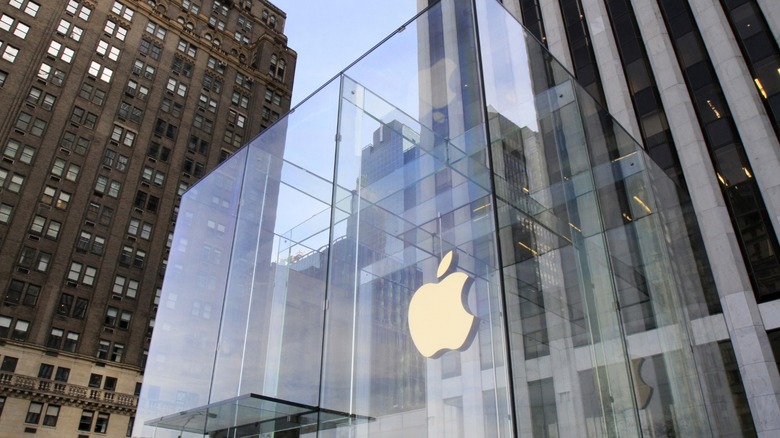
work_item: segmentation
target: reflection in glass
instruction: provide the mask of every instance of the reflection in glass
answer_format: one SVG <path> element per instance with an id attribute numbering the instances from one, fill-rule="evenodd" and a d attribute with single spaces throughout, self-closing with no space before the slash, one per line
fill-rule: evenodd
<path id="1" fill-rule="evenodd" d="M 712 384 L 723 382 L 731 366 L 727 349 L 692 337 L 683 291 L 699 296 L 702 292 L 674 183 L 538 43 L 496 1 L 459 2 L 439 1 L 253 141 L 184 196 L 162 300 L 147 374 L 138 415 L 137 435 L 174 436 L 317 436 L 321 437 L 476 436 L 700 436 L 732 429 L 745 402 L 734 396 L 717 430 L 711 417 L 723 393 Z M 476 316 L 475 331 L 429 359 L 420 353 L 409 327 L 410 304 L 417 293 L 440 290 L 453 273 L 468 280 L 463 291 L 441 291 L 440 301 L 452 296 L 461 301 L 439 307 L 461 307 Z M 185 371 L 180 363 L 204 364 Z"/>

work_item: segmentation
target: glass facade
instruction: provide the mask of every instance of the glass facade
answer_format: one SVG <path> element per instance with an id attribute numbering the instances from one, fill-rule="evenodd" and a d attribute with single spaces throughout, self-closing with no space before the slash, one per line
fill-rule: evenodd
<path id="1" fill-rule="evenodd" d="M 711 341 L 707 319 L 690 320 L 707 306 L 676 186 L 656 163 L 496 0 L 444 0 L 430 6 L 211 173 L 183 196 L 146 370 L 134 436 L 288 437 L 707 436 L 738 435 L 744 428 L 745 401 L 741 381 L 730 378 L 735 366 L 731 344 Z"/>

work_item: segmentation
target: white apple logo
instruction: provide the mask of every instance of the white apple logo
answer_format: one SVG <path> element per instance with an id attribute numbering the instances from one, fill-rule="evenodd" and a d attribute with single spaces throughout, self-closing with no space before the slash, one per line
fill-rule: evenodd
<path id="1" fill-rule="evenodd" d="M 469 276 L 462 272 L 452 272 L 457 266 L 457 254 L 451 250 L 442 259 L 437 271 L 438 283 L 428 283 L 421 286 L 415 293 L 409 305 L 408 322 L 413 342 L 422 355 L 429 358 L 437 358 L 447 350 L 457 350 L 462 351 L 468 348 L 476 333 L 476 317 L 469 312 L 467 305 L 467 294 L 473 281 Z"/>

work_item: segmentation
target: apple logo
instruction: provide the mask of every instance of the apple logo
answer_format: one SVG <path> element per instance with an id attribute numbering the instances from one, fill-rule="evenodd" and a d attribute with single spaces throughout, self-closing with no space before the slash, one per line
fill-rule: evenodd
<path id="1" fill-rule="evenodd" d="M 476 333 L 477 326 L 476 322 L 477 318 L 467 309 L 467 294 L 473 281 L 468 275 L 462 272 L 453 272 L 457 266 L 457 254 L 451 250 L 442 258 L 437 271 L 438 283 L 428 283 L 421 286 L 415 293 L 409 305 L 408 322 L 413 342 L 421 354 L 428 358 L 437 358 L 448 350 L 463 351 L 469 347 Z"/>

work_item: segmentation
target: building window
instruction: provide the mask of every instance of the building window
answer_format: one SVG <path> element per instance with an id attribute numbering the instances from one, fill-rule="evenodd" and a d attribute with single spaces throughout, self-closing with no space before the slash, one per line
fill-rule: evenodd
<path id="1" fill-rule="evenodd" d="M 53 106 L 56 101 L 56 97 L 48 93 L 45 93 L 40 89 L 36 87 L 32 87 L 29 92 L 26 100 L 28 104 L 36 105 L 40 105 L 42 109 L 49 111 L 53 108 Z"/>
<path id="2" fill-rule="evenodd" d="M 0 371 L 8 373 L 15 373 L 16 367 L 18 362 L 18 358 L 8 356 L 4 356 L 0 365 Z M 8 321 L 8 328 L 10 325 L 10 318 L 6 317 L 0 316 L 0 327 L 3 327 L 2 323 L 6 318 Z M 4 333 L 3 337 L 7 336 Z"/>
<path id="3" fill-rule="evenodd" d="M 66 210 L 69 204 L 71 198 L 71 194 L 67 192 L 61 190 L 55 187 L 46 185 L 44 189 L 43 193 L 41 197 L 41 203 L 52 206 L 52 205 L 56 208 L 63 210 Z"/>
<path id="4" fill-rule="evenodd" d="M 85 21 L 87 21 L 92 11 L 89 7 L 85 5 L 81 5 L 78 1 L 74 0 L 69 0 L 66 9 L 66 11 L 69 15 L 76 16 Z"/>
<path id="5" fill-rule="evenodd" d="M 112 8 L 111 12 L 131 23 L 134 13 L 134 11 L 121 3 L 117 1 L 115 1 Z"/>
<path id="6" fill-rule="evenodd" d="M 156 71 L 154 67 L 150 65 L 146 65 L 142 60 L 136 60 L 133 65 L 132 74 L 138 76 L 142 76 L 150 80 L 154 78 Z"/>
<path id="7" fill-rule="evenodd" d="M 152 224 L 147 222 L 143 222 L 138 219 L 132 218 L 129 223 L 128 228 L 128 234 L 140 237 L 146 240 L 149 240 L 152 232 Z"/>
<path id="8" fill-rule="evenodd" d="M 147 24 L 145 31 L 150 34 L 162 40 L 166 37 L 167 32 L 164 27 L 152 21 Z"/>
<path id="9" fill-rule="evenodd" d="M 39 424 L 40 418 L 43 408 L 43 404 L 36 402 L 30 402 L 26 416 L 24 422 L 30 424 Z"/>
<path id="10" fill-rule="evenodd" d="M 10 218 L 12 214 L 13 208 L 14 207 L 8 204 L 3 203 L 1 204 L 0 205 L 0 223 L 6 224 L 10 222 Z"/>
<path id="11" fill-rule="evenodd" d="M 212 91 L 216 93 L 220 93 L 222 89 L 222 81 L 210 73 L 205 73 L 203 81 L 203 88 L 207 90 Z"/>
<path id="12" fill-rule="evenodd" d="M 91 429 L 94 416 L 94 411 L 88 410 L 83 410 L 79 423 L 78 430 L 81 431 L 89 432 Z"/>
<path id="13" fill-rule="evenodd" d="M 110 83 L 111 79 L 113 75 L 113 70 L 100 64 L 100 63 L 96 61 L 92 61 L 88 70 L 89 76 L 98 79 L 98 78 L 104 82 Z"/>
<path id="14" fill-rule="evenodd" d="M 159 136 L 163 136 L 171 140 L 175 140 L 178 132 L 178 127 L 167 121 L 158 118 L 155 124 L 154 131 L 155 135 Z"/>
<path id="15" fill-rule="evenodd" d="M 188 42 L 181 38 L 177 46 L 177 50 L 193 58 L 197 56 L 197 48 L 195 45 Z"/>
<path id="16" fill-rule="evenodd" d="M 245 109 L 249 108 L 249 95 L 241 93 L 237 91 L 233 91 L 233 95 L 230 99 L 230 104 L 237 105 Z"/>
<path id="17" fill-rule="evenodd" d="M 80 41 L 83 34 L 83 29 L 79 27 L 74 25 L 65 19 L 61 19 L 57 29 L 57 33 L 61 35 L 69 37 L 78 43 Z"/>
<path id="18" fill-rule="evenodd" d="M 96 52 L 99 56 L 103 57 L 107 57 L 110 61 L 117 61 L 121 54 L 121 50 L 117 47 L 110 45 L 106 40 L 100 40 L 97 45 Z"/>
<path id="19" fill-rule="evenodd" d="M 80 334 L 75 332 L 70 331 L 67 335 L 64 342 L 62 349 L 69 352 L 75 352 L 78 344 Z"/>
<path id="20" fill-rule="evenodd" d="M 11 174 L 8 170 L 0 169 L 0 188 L 4 187 L 10 192 L 17 193 L 21 190 L 24 183 L 24 176 L 17 173 Z"/>
<path id="21" fill-rule="evenodd" d="M 94 191 L 95 194 L 100 195 L 106 194 L 110 197 L 114 198 L 118 198 L 119 194 L 121 190 L 121 184 L 117 181 L 113 180 L 109 180 L 107 176 L 99 175 L 96 180 Z"/>
<path id="22" fill-rule="evenodd" d="M 102 383 L 103 377 L 102 375 L 92 373 L 89 378 L 88 387 L 93 388 L 100 388 Z"/>
<path id="23" fill-rule="evenodd" d="M 132 318 L 132 312 L 124 310 L 122 310 L 119 315 L 118 328 L 122 330 L 127 330 L 129 329 Z"/>
<path id="24" fill-rule="evenodd" d="M 124 295 L 130 298 L 136 298 L 137 292 L 139 286 L 139 282 L 135 280 L 129 279 L 125 277 L 120 275 L 116 275 L 112 289 L 112 293 L 120 295 Z"/>
<path id="25" fill-rule="evenodd" d="M 53 68 L 50 64 L 42 63 L 39 68 L 37 75 L 39 78 L 45 81 L 49 81 L 57 86 L 61 86 L 65 79 L 66 75 L 64 71 Z"/>
<path id="26" fill-rule="evenodd" d="M 55 176 L 59 178 L 64 178 L 69 181 L 76 182 L 78 178 L 80 171 L 80 166 L 72 163 L 68 163 L 66 160 L 59 158 L 55 158 L 51 171 L 50 170 L 51 175 Z"/>
<path id="27" fill-rule="evenodd" d="M 137 123 L 141 123 L 143 112 L 142 108 L 135 107 L 128 102 L 122 101 L 119 108 L 118 113 L 118 118 L 124 120 L 128 119 L 132 122 Z"/>
<path id="28" fill-rule="evenodd" d="M 30 229 L 31 233 L 35 234 L 42 235 L 53 240 L 57 240 L 61 227 L 61 222 L 50 220 L 40 215 L 36 215 L 33 219 Z"/>
<path id="29" fill-rule="evenodd" d="M 110 414 L 108 413 L 99 412 L 96 419 L 93 431 L 97 433 L 106 434 L 109 422 Z"/>
<path id="30" fill-rule="evenodd" d="M 228 144 L 232 145 L 232 146 L 237 148 L 241 146 L 243 141 L 242 136 L 236 133 L 229 129 L 226 129 L 223 137 L 223 141 Z"/>
<path id="31" fill-rule="evenodd" d="M 71 123 L 84 125 L 83 126 L 88 129 L 94 129 L 98 118 L 97 114 L 88 111 L 78 106 L 74 106 L 71 113 L 70 118 Z"/>
<path id="32" fill-rule="evenodd" d="M 16 320 L 13 330 L 11 332 L 11 339 L 21 341 L 25 341 L 27 337 L 28 332 L 30 323 L 28 321 L 20 320 Z"/>
<path id="33" fill-rule="evenodd" d="M 60 146 L 68 150 L 72 150 L 81 155 L 83 155 L 88 149 L 89 144 L 89 140 L 85 138 L 77 136 L 75 133 L 69 131 L 65 131 L 60 141 Z"/>
<path id="34" fill-rule="evenodd" d="M 106 95 L 105 91 L 95 87 L 91 82 L 84 82 L 81 87 L 79 91 L 79 96 L 84 99 L 92 102 L 101 107 L 105 99 Z"/>
<path id="35" fill-rule="evenodd" d="M 52 328 L 46 346 L 50 348 L 59 349 L 61 345 L 64 334 L 64 330 L 57 328 Z"/>
<path id="36" fill-rule="evenodd" d="M 186 84 L 177 80 L 173 78 L 169 78 L 167 82 L 166 89 L 170 93 L 179 95 L 181 97 L 186 97 L 187 88 Z"/>
<path id="37" fill-rule="evenodd" d="M 250 90 L 251 90 L 253 83 L 250 77 L 244 75 L 240 73 L 236 73 L 235 82 L 237 84 Z"/>
<path id="38" fill-rule="evenodd" d="M 73 304 L 73 299 L 74 299 L 73 295 L 62 293 L 57 308 L 57 313 L 63 315 L 69 315 Z"/>
<path id="39" fill-rule="evenodd" d="M 180 74 L 188 78 L 192 76 L 194 66 L 190 62 L 185 60 L 178 56 L 175 56 L 173 60 L 172 67 L 172 71 L 176 74 Z"/>
<path id="40" fill-rule="evenodd" d="M 37 300 L 40 294 L 41 287 L 37 285 L 26 283 L 18 280 L 12 279 L 9 286 L 5 299 L 5 303 L 18 304 L 20 303 L 32 307 L 37 304 Z"/>
<path id="41" fill-rule="evenodd" d="M 87 286 L 93 286 L 97 272 L 97 268 L 90 266 L 85 266 L 81 263 L 75 262 L 71 262 L 67 278 L 68 281 L 79 282 Z"/>
<path id="42" fill-rule="evenodd" d="M 56 405 L 49 404 L 47 407 L 43 422 L 43 426 L 56 427 L 59 414 L 60 410 L 60 406 Z"/>
<path id="43" fill-rule="evenodd" d="M 128 29 L 120 25 L 113 19 L 109 18 L 106 23 L 104 30 L 105 34 L 115 37 L 120 41 L 124 41 L 127 35 Z"/>
<path id="44" fill-rule="evenodd" d="M 68 47 L 64 46 L 60 43 L 54 40 L 52 40 L 47 50 L 47 54 L 54 58 L 58 57 L 63 61 L 67 63 L 71 62 L 75 54 L 75 50 Z"/>
<path id="45" fill-rule="evenodd" d="M 7 72 L 0 70 L 0 88 L 2 88 L 7 78 Z"/>
<path id="46" fill-rule="evenodd" d="M 114 307 L 108 307 L 106 311 L 105 317 L 104 320 L 104 325 L 111 327 L 114 327 L 116 323 L 117 318 L 119 311 L 120 310 Z"/>
<path id="47" fill-rule="evenodd" d="M 130 246 L 123 246 L 119 261 L 121 265 L 129 266 L 131 263 L 133 267 L 139 268 L 143 268 L 145 264 L 146 252 L 142 250 L 135 249 Z"/>
<path id="48" fill-rule="evenodd" d="M 202 111 L 207 110 L 212 113 L 216 113 L 218 102 L 215 100 L 210 98 L 204 94 L 199 95 L 198 109 Z"/>
<path id="49" fill-rule="evenodd" d="M 17 21 L 12 17 L 6 14 L 2 14 L 0 17 L 0 29 L 9 32 L 13 32 L 15 36 L 16 36 L 24 40 L 29 30 L 29 26 L 21 22 Z"/>
<path id="50" fill-rule="evenodd" d="M 212 133 L 213 129 L 213 121 L 199 114 L 196 114 L 193 121 L 193 127 L 201 129 L 207 133 Z"/>
<path id="51" fill-rule="evenodd" d="M 123 356 L 124 348 L 123 344 L 116 343 L 112 345 L 110 341 L 104 340 L 100 340 L 98 348 L 97 358 L 116 362 L 120 362 Z"/>
<path id="52" fill-rule="evenodd" d="M 162 146 L 158 143 L 154 142 L 150 142 L 150 145 L 147 151 L 147 156 L 156 160 L 163 162 L 168 162 L 169 157 L 171 152 L 170 148 Z"/>
<path id="53" fill-rule="evenodd" d="M 164 97 L 161 104 L 161 111 L 168 113 L 177 118 L 180 118 L 183 109 L 183 105 L 172 101 L 170 98 Z"/>
<path id="54" fill-rule="evenodd" d="M 24 145 L 18 141 L 13 139 L 9 139 L 3 151 L 4 156 L 18 161 L 25 164 L 31 164 L 35 155 L 36 149 L 28 145 Z"/>
<path id="55" fill-rule="evenodd" d="M 209 68 L 214 70 L 221 74 L 224 74 L 227 66 L 228 65 L 224 62 L 220 61 L 213 57 L 209 57 L 208 60 L 207 65 Z"/>
<path id="56" fill-rule="evenodd" d="M 47 124 L 44 120 L 37 118 L 33 117 L 32 115 L 25 112 L 20 112 L 15 125 L 16 128 L 22 131 L 28 132 L 32 135 L 36 137 L 41 137 L 46 129 Z"/>
<path id="57" fill-rule="evenodd" d="M 71 316 L 77 319 L 83 319 L 85 318 L 88 306 L 88 300 L 83 298 L 77 298 L 75 303 L 73 312 Z"/>
<path id="58" fill-rule="evenodd" d="M 15 62 L 15 60 L 19 53 L 19 49 L 9 44 L 6 44 L 4 49 L 2 53 L 2 58 L 7 61 L 11 63 Z M 0 42 L 0 46 L 2 46 L 2 42 Z"/>

